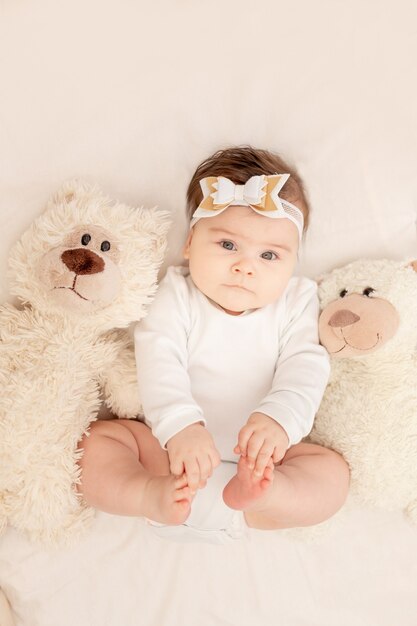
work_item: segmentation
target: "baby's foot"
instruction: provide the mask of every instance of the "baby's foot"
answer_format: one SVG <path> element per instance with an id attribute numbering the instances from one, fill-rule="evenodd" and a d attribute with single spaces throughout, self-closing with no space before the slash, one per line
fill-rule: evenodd
<path id="1" fill-rule="evenodd" d="M 164 476 L 151 476 L 147 481 L 142 491 L 142 514 L 150 520 L 169 525 L 178 525 L 184 523 L 191 511 L 191 502 L 193 498 L 188 485 L 186 476 L 177 477 L 172 475 Z"/>
<path id="2" fill-rule="evenodd" d="M 225 503 L 232 509 L 248 511 L 262 509 L 268 497 L 273 483 L 274 475 L 272 459 L 268 464 L 265 469 L 263 476 L 255 476 L 253 469 L 249 469 L 247 458 L 241 455 L 237 469 L 237 474 L 229 482 L 223 490 L 223 498 Z"/>

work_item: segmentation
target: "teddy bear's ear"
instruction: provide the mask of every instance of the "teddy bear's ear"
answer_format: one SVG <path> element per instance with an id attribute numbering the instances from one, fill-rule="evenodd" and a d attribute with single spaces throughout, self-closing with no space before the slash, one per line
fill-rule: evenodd
<path id="1" fill-rule="evenodd" d="M 55 204 L 59 204 L 63 203 L 68 204 L 74 200 L 77 197 L 85 196 L 87 194 L 92 191 L 92 186 L 87 183 L 86 182 L 76 178 L 74 178 L 63 183 L 60 189 L 57 190 L 50 199 L 51 203 Z"/>
<path id="2" fill-rule="evenodd" d="M 413 268 L 412 269 L 417 273 L 417 260 L 416 260 L 409 262 L 409 266 Z"/>

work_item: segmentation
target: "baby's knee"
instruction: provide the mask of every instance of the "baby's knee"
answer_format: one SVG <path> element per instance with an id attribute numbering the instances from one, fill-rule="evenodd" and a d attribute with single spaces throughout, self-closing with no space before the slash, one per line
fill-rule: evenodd
<path id="1" fill-rule="evenodd" d="M 350 477 L 350 471 L 347 463 L 342 454 L 330 448 L 328 448 L 315 444 L 308 444 L 314 448 L 313 452 L 321 456 L 326 464 L 327 470 L 330 474 L 345 482 L 349 483 Z"/>
<path id="2" fill-rule="evenodd" d="M 329 491 L 333 493 L 334 500 L 337 502 L 337 508 L 340 508 L 344 503 L 348 495 L 350 480 L 350 469 L 348 464 L 341 454 L 331 449 L 326 448 L 322 448 L 322 452 L 323 456 L 326 460 L 326 472 L 328 476 L 329 486 Z"/>
<path id="3" fill-rule="evenodd" d="M 112 420 L 98 420 L 91 423 L 88 430 L 83 436 L 78 445 L 78 448 L 83 450 L 86 453 L 90 452 L 90 449 L 101 445 L 103 439 L 116 441 L 132 449 L 136 449 L 136 441 L 130 429 L 124 424 L 130 420 L 114 419 Z"/>
<path id="4" fill-rule="evenodd" d="M 117 431 L 117 427 L 115 424 L 115 420 L 98 420 L 91 423 L 86 431 L 83 436 L 80 443 L 83 442 L 87 443 L 91 441 L 100 436 L 108 436 Z"/>
<path id="5" fill-rule="evenodd" d="M 348 492 L 350 481 L 350 469 L 348 464 L 342 455 L 334 450 L 317 444 L 305 443 L 301 443 L 290 449 L 294 456 L 308 456 L 315 466 L 320 474 L 324 476 L 330 487 L 334 487 L 342 499 L 346 498 Z"/>

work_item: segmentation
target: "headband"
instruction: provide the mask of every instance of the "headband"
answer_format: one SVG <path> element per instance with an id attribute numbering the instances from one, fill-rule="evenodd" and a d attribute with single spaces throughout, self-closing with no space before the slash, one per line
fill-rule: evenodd
<path id="1" fill-rule="evenodd" d="M 200 180 L 200 184 L 203 194 L 203 199 L 193 214 L 190 225 L 191 229 L 200 218 L 212 217 L 226 210 L 230 205 L 249 206 L 258 214 L 271 218 L 286 218 L 293 222 L 298 230 L 300 241 L 302 237 L 304 220 L 301 210 L 291 203 L 279 197 L 279 192 L 290 176 L 289 174 L 270 175 L 253 176 L 243 185 L 237 185 L 227 178 L 221 176 L 217 177 L 207 177 Z"/>

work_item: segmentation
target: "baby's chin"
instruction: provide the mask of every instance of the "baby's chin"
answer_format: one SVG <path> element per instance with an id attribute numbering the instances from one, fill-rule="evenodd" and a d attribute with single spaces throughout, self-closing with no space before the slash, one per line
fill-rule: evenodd
<path id="1" fill-rule="evenodd" d="M 218 305 L 224 312 L 230 315 L 235 316 L 241 315 L 241 314 L 245 312 L 245 310 L 235 311 L 227 309 Z"/>
<path id="2" fill-rule="evenodd" d="M 264 305 L 259 304 L 259 299 L 252 297 L 248 297 L 248 294 L 243 294 L 237 298 L 212 298 L 213 302 L 227 313 L 231 315 L 239 315 L 246 311 L 255 309 L 259 308 Z"/>
<path id="3" fill-rule="evenodd" d="M 221 285 L 216 287 L 204 285 L 203 289 L 197 285 L 197 288 L 211 301 L 226 312 L 232 315 L 238 315 L 246 311 L 250 311 L 262 308 L 277 300 L 281 294 L 282 289 L 266 292 L 258 292 L 240 287 L 234 286 Z"/>
<path id="4" fill-rule="evenodd" d="M 246 311 L 251 310 L 256 307 L 250 306 L 246 303 L 234 303 L 227 300 L 226 299 L 216 298 L 206 293 L 204 294 L 213 305 L 218 308 L 222 310 L 226 313 L 230 315 L 238 316 Z"/>

